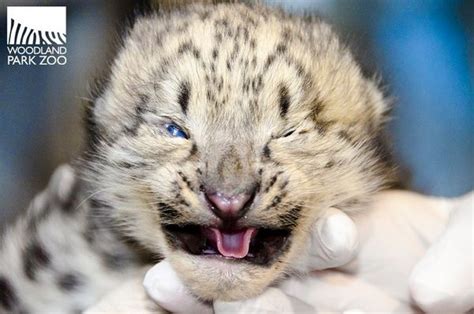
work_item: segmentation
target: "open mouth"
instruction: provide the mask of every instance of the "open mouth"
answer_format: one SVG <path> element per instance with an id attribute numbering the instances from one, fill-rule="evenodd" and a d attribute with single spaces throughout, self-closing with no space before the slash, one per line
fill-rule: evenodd
<path id="1" fill-rule="evenodd" d="M 290 230 L 284 229 L 278 229 L 256 228 L 250 227 L 238 229 L 224 229 L 213 227 L 207 227 L 196 225 L 187 225 L 183 226 L 175 225 L 164 225 L 164 229 L 169 239 L 179 247 L 190 254 L 194 255 L 219 257 L 239 261 L 246 261 L 260 265 L 265 265 L 269 264 L 282 254 L 289 245 Z"/>

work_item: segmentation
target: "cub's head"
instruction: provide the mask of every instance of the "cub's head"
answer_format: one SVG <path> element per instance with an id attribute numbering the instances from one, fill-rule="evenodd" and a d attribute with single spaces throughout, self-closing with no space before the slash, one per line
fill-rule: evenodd
<path id="1" fill-rule="evenodd" d="M 193 6 L 178 12 L 141 17 L 128 34 L 112 68 L 109 80 L 89 111 L 90 147 L 87 153 L 87 175 L 96 198 L 105 204 L 121 230 L 154 252 L 168 259 L 184 281 L 197 296 L 207 300 L 217 299 L 232 300 L 256 295 L 286 272 L 292 271 L 304 252 L 311 224 L 329 206 L 353 211 L 384 183 L 387 170 L 387 159 L 381 146 L 380 132 L 387 107 L 381 93 L 372 81 L 363 77 L 353 58 L 327 25 L 320 21 L 305 20 L 265 8 L 232 4 L 212 6 Z"/>

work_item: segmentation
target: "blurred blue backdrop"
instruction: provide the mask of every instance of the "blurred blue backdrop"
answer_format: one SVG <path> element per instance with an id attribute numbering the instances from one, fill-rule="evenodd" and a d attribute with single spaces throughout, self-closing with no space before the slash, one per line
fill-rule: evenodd
<path id="1" fill-rule="evenodd" d="M 474 1 L 436 0 L 359 1 L 343 0 L 268 0 L 269 5 L 276 5 L 297 13 L 314 12 L 326 18 L 353 48 L 354 53 L 363 66 L 367 74 L 380 76 L 388 94 L 394 98 L 393 116 L 389 127 L 394 143 L 395 152 L 404 173 L 410 175 L 411 189 L 429 194 L 448 196 L 459 195 L 473 188 L 474 178 L 474 51 Z M 33 195 L 41 189 L 56 166 L 73 158 L 81 148 L 81 97 L 88 97 L 87 84 L 104 66 L 120 25 L 137 5 L 137 1 L 28 1 L 3 1 L 0 10 L 0 186 L 0 223 L 26 206 Z M 68 64 L 64 66 L 6 66 L 6 5 L 63 5 L 67 3 Z"/>

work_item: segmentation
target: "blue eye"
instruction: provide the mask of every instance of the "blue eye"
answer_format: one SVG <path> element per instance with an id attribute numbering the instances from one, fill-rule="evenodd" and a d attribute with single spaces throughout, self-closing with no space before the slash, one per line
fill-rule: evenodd
<path id="1" fill-rule="evenodd" d="M 187 135 L 180 127 L 173 123 L 171 123 L 165 125 L 166 129 L 171 136 L 176 137 L 187 139 L 188 137 Z"/>

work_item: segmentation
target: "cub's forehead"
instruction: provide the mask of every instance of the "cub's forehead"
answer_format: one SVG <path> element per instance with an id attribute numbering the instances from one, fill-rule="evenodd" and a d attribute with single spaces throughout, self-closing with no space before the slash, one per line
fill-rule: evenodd
<path id="1" fill-rule="evenodd" d="M 313 43 L 316 39 L 309 25 L 304 21 L 261 7 L 250 8 L 243 5 L 221 5 L 212 7 L 200 6 L 193 6 L 182 12 L 160 15 L 153 15 L 139 19 L 125 41 L 114 67 L 115 86 L 123 90 L 153 89 L 153 95 L 158 97 L 163 110 L 175 110 L 177 95 L 185 88 L 190 91 L 191 96 L 189 110 L 192 111 L 193 100 L 201 103 L 205 102 L 209 104 L 206 108 L 223 112 L 228 107 L 254 110 L 253 116 L 258 117 L 259 111 L 268 111 L 268 106 L 278 102 L 282 95 L 297 104 L 302 104 L 306 98 L 311 97 L 308 93 L 313 82 L 311 70 L 315 51 Z"/>
<path id="2" fill-rule="evenodd" d="M 172 13 L 154 14 L 139 18 L 124 40 L 124 44 L 113 64 L 108 86 L 98 106 L 97 113 L 117 117 L 119 111 L 132 116 L 136 105 L 144 99 L 161 114 L 180 120 L 183 115 L 214 125 L 255 125 L 255 121 L 264 120 L 267 125 L 280 123 L 282 117 L 295 121 L 300 120 L 314 112 L 323 120 L 338 120 L 345 123 L 362 123 L 357 117 L 382 98 L 376 88 L 363 78 L 359 68 L 348 51 L 339 41 L 328 25 L 318 20 L 307 20 L 289 15 L 276 10 L 258 6 L 250 7 L 239 4 L 223 4 L 211 6 L 191 6 Z M 354 114 L 348 115 L 341 108 L 349 104 Z M 369 108 L 374 114 L 381 113 L 383 109 Z"/>

